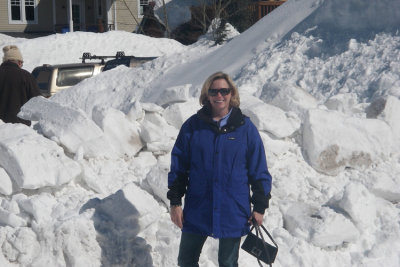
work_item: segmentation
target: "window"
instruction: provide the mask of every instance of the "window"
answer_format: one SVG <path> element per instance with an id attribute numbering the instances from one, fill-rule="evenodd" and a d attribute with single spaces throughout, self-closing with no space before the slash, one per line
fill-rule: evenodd
<path id="1" fill-rule="evenodd" d="M 66 68 L 59 68 L 56 83 L 57 86 L 72 86 L 76 84 L 85 79 L 93 76 L 94 67 L 92 66 L 82 66 L 84 67 Z"/>
<path id="2" fill-rule="evenodd" d="M 27 21 L 34 21 L 35 19 L 35 1 L 33 0 L 25 0 L 25 17 Z"/>
<path id="3" fill-rule="evenodd" d="M 146 8 L 149 4 L 149 0 L 140 0 L 139 16 L 143 16 Z"/>
<path id="4" fill-rule="evenodd" d="M 19 23 L 24 24 L 37 23 L 37 19 L 36 0 L 10 0 L 8 1 L 9 9 L 9 23 L 12 24 L 17 24 Z"/>
<path id="5" fill-rule="evenodd" d="M 21 20 L 21 4 L 20 0 L 11 0 L 11 16 L 12 20 Z"/>
<path id="6" fill-rule="evenodd" d="M 33 76 L 35 77 L 38 84 L 40 90 L 43 95 L 50 94 L 50 86 L 49 86 L 51 75 L 52 74 L 51 70 L 42 68 L 35 68 L 32 73 Z"/>

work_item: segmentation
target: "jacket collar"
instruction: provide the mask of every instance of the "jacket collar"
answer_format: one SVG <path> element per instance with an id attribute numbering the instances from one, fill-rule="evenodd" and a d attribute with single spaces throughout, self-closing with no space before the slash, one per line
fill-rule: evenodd
<path id="1" fill-rule="evenodd" d="M 240 108 L 233 107 L 232 112 L 230 116 L 226 125 L 220 128 L 219 128 L 217 124 L 212 118 L 211 108 L 209 104 L 206 104 L 197 113 L 198 117 L 205 122 L 210 125 L 213 130 L 217 133 L 225 133 L 234 131 L 237 128 L 243 125 L 245 116 L 241 112 Z"/>
<path id="2" fill-rule="evenodd" d="M 10 61 L 6 61 L 2 63 L 1 66 L 6 67 L 14 67 L 19 68 L 18 64 L 15 63 Z"/>

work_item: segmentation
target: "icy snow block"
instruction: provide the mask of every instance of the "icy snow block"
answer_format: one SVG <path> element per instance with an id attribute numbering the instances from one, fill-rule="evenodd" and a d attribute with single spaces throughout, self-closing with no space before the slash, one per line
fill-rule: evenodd
<path id="1" fill-rule="evenodd" d="M 7 225 L 15 228 L 18 227 L 26 226 L 27 225 L 27 221 L 21 217 L 11 212 L 0 207 L 0 223 L 2 226 Z"/>
<path id="2" fill-rule="evenodd" d="M 368 187 L 370 191 L 374 193 L 377 196 L 387 200 L 391 202 L 396 203 L 400 201 L 400 186 L 399 188 L 400 181 L 400 177 L 396 175 L 386 173 L 382 171 L 381 173 L 378 169 L 378 172 L 374 173 L 372 177 L 371 181 Z"/>
<path id="3" fill-rule="evenodd" d="M 316 246 L 325 248 L 326 247 L 333 247 L 340 246 L 346 243 L 356 242 L 360 234 L 358 230 L 351 220 L 350 220 L 342 214 L 335 212 L 334 210 L 327 207 L 322 207 L 314 217 L 318 219 L 318 223 L 313 227 L 313 231 L 311 235 L 311 242 Z"/>
<path id="4" fill-rule="evenodd" d="M 138 101 L 134 101 L 131 106 L 128 110 L 127 115 L 128 118 L 131 122 L 138 121 L 142 120 L 144 118 L 145 112 L 142 108 L 142 106 L 140 102 Z"/>
<path id="5" fill-rule="evenodd" d="M 53 187 L 57 187 L 72 180 L 82 172 L 79 164 L 67 157 L 64 153 L 63 149 L 54 142 L 38 134 L 31 128 L 23 124 L 2 124 L 0 127 L 0 164 L 19 188 L 26 189 L 35 189 L 47 186 Z"/>
<path id="6" fill-rule="evenodd" d="M 141 137 L 144 142 L 146 142 L 146 149 L 156 154 L 164 154 L 168 152 L 173 148 L 174 140 L 178 134 L 178 130 L 174 127 L 170 125 L 157 113 L 146 113 L 145 117 L 141 124 Z"/>
<path id="7" fill-rule="evenodd" d="M 351 117 L 335 111 L 315 109 L 310 111 L 304 122 L 303 129 L 303 150 L 310 165 L 318 171 L 330 175 L 335 175 L 347 167 L 363 170 L 374 162 L 379 161 L 388 157 L 393 149 L 394 139 L 391 129 L 388 124 L 380 120 Z"/>
<path id="8" fill-rule="evenodd" d="M 295 86 L 291 84 L 271 82 L 266 84 L 263 88 L 260 98 L 267 103 L 278 107 L 286 111 L 291 111 L 297 114 L 300 118 L 304 118 L 306 114 L 307 110 L 317 108 L 319 102 L 313 96 L 300 87 Z"/>
<path id="9" fill-rule="evenodd" d="M 38 195 L 34 195 L 26 199 L 22 199 L 17 202 L 22 210 L 30 215 L 34 218 L 37 223 L 43 223 L 54 220 L 53 209 L 57 204 L 57 201 L 55 197 L 48 193 L 42 193 Z"/>
<path id="10" fill-rule="evenodd" d="M 150 112 L 159 113 L 161 114 L 163 111 L 163 107 L 160 106 L 154 103 L 151 103 L 147 102 L 145 103 L 141 103 L 141 105 L 142 109 L 146 112 Z"/>
<path id="11" fill-rule="evenodd" d="M 359 236 L 358 230 L 353 223 L 342 214 L 338 213 L 327 207 L 319 207 L 298 202 L 292 204 L 284 213 L 284 224 L 286 229 L 294 236 L 300 238 L 317 246 L 323 248 L 340 246 L 347 243 L 356 241 Z"/>
<path id="12" fill-rule="evenodd" d="M 246 99 L 249 101 L 245 106 L 244 104 L 242 110 L 245 115 L 249 116 L 251 120 L 255 125 L 259 131 L 264 131 L 268 132 L 272 134 L 278 138 L 283 138 L 287 137 L 291 135 L 299 129 L 301 121 L 295 113 L 287 113 L 281 109 L 275 106 L 267 104 L 259 100 L 254 97 Z"/>
<path id="13" fill-rule="evenodd" d="M 13 192 L 12 184 L 12 180 L 4 169 L 5 168 L 0 167 L 0 194 L 7 195 L 11 195 Z"/>
<path id="14" fill-rule="evenodd" d="M 149 143 L 164 141 L 167 139 L 175 138 L 178 134 L 178 130 L 174 127 L 168 124 L 165 119 L 156 113 L 146 113 L 144 120 L 141 123 L 141 137 L 144 142 Z"/>
<path id="15" fill-rule="evenodd" d="M 345 187 L 344 191 L 333 197 L 329 202 L 334 208 L 338 208 L 344 210 L 351 219 L 360 230 L 361 231 L 367 231 L 376 227 L 376 223 L 378 211 L 382 210 L 381 202 L 362 184 L 351 183 Z"/>
<path id="16" fill-rule="evenodd" d="M 150 194 L 133 183 L 131 183 L 122 189 L 123 194 L 127 202 L 131 203 L 131 205 L 137 209 L 140 229 L 146 229 L 149 225 L 154 223 L 159 219 L 161 210 L 160 209 L 160 204 L 156 200 L 153 195 Z"/>
<path id="17" fill-rule="evenodd" d="M 102 110 L 95 108 L 92 113 L 93 118 L 97 125 L 101 127 L 109 143 L 120 157 L 123 156 L 133 156 L 142 149 L 144 145 L 140 137 L 140 125 L 136 122 L 131 122 L 126 115 L 122 112 L 118 110 L 111 108 L 106 110 Z"/>
<path id="18" fill-rule="evenodd" d="M 352 113 L 354 108 L 358 103 L 357 95 L 354 93 L 347 93 L 343 94 L 338 94 L 331 97 L 323 104 L 329 109 L 339 111 L 343 113 Z"/>
<path id="19" fill-rule="evenodd" d="M 59 104 L 43 97 L 39 96 L 30 100 L 22 107 L 21 112 L 17 115 L 22 118 L 33 121 L 38 121 L 38 125 L 45 136 L 55 141 L 64 147 L 70 152 L 76 154 L 78 150 L 83 148 L 85 157 L 107 157 L 114 158 L 115 154 L 112 148 L 108 143 L 101 129 L 90 119 L 86 115 L 82 110 L 78 110 L 65 106 Z"/>
<path id="20" fill-rule="evenodd" d="M 162 114 L 164 119 L 171 125 L 178 129 L 180 129 L 183 123 L 191 116 L 196 113 L 197 113 L 197 110 L 201 108 L 197 99 L 192 99 L 192 100 L 182 103 L 176 103 L 169 106 L 164 110 L 163 114 Z"/>
<path id="21" fill-rule="evenodd" d="M 168 183 L 167 179 L 162 179 L 162 177 L 167 177 L 170 167 L 170 154 L 159 157 L 157 163 L 148 173 L 144 182 L 146 187 L 148 187 L 150 192 L 158 198 L 160 199 L 168 206 L 170 201 L 167 199 Z"/>
<path id="22" fill-rule="evenodd" d="M 177 86 L 164 89 L 161 93 L 156 103 L 161 106 L 167 105 L 172 103 L 183 102 L 187 101 L 189 98 L 189 90 L 191 86 L 191 84 L 184 84 L 186 85 Z"/>
<path id="23" fill-rule="evenodd" d="M 394 136 L 396 136 L 399 141 L 400 139 L 400 101 L 397 97 L 389 96 L 385 98 L 380 98 L 374 101 L 368 106 L 366 110 L 367 118 L 377 118 L 382 120 L 388 123 L 392 129 Z"/>

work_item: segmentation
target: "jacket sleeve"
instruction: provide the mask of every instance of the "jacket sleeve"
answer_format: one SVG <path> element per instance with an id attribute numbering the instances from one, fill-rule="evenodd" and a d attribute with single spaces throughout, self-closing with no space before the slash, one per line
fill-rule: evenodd
<path id="1" fill-rule="evenodd" d="M 251 188 L 252 193 L 251 200 L 253 204 L 253 210 L 264 215 L 265 209 L 269 207 L 269 200 L 271 197 L 270 192 L 271 190 L 272 178 L 268 170 L 264 147 L 262 140 L 256 127 L 250 122 L 251 124 L 249 128 L 248 139 L 247 164 L 248 169 L 249 181 Z"/>
<path id="2" fill-rule="evenodd" d="M 170 171 L 168 174 L 168 188 L 167 197 L 170 201 L 170 205 L 182 205 L 182 198 L 186 192 L 186 190 L 188 183 L 188 176 L 190 164 L 190 143 L 189 145 L 190 134 L 188 122 L 185 122 L 182 127 L 179 133 L 176 141 L 171 153 L 171 164 Z"/>

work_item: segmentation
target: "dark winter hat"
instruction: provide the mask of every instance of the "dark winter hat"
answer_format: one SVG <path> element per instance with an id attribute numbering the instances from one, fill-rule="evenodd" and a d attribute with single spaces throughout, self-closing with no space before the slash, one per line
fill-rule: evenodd
<path id="1" fill-rule="evenodd" d="M 17 46 L 13 45 L 11 45 L 3 47 L 3 51 L 4 55 L 3 58 L 3 62 L 9 61 L 10 60 L 23 61 L 23 58 L 21 53 Z"/>

